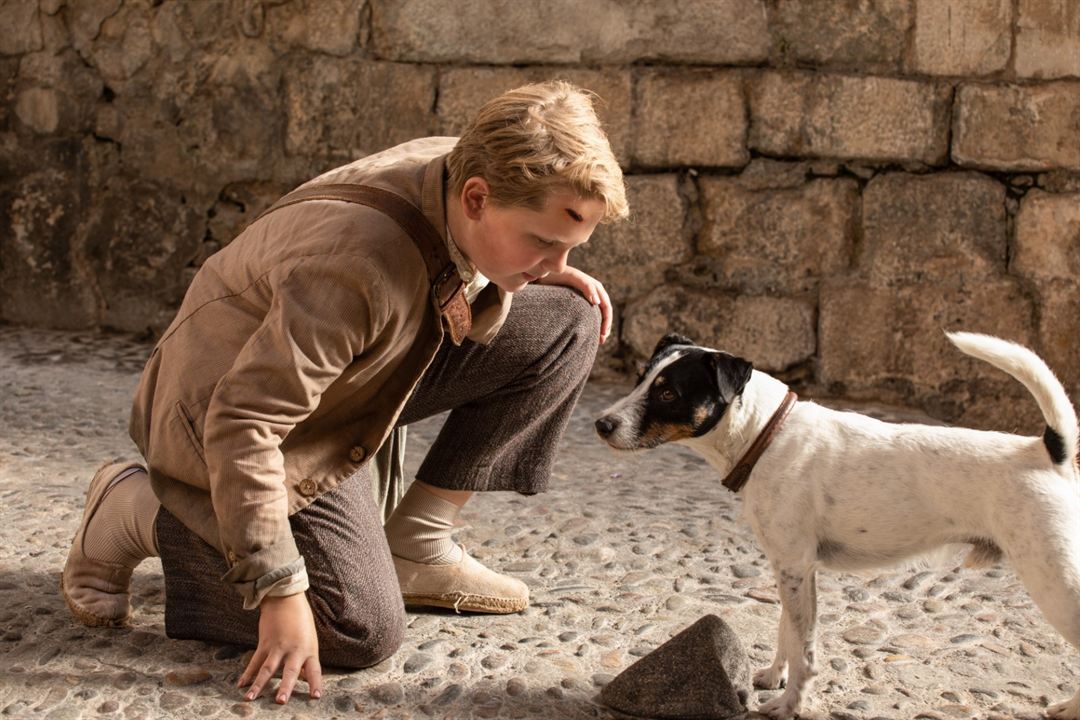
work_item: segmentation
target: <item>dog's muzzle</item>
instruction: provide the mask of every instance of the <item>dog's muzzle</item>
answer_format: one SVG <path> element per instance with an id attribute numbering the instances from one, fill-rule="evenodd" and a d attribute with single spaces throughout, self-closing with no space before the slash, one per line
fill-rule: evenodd
<path id="1" fill-rule="evenodd" d="M 610 416 L 606 416 L 600 418 L 595 421 L 595 427 L 598 434 L 603 438 L 607 439 L 619 428 L 619 420 Z"/>

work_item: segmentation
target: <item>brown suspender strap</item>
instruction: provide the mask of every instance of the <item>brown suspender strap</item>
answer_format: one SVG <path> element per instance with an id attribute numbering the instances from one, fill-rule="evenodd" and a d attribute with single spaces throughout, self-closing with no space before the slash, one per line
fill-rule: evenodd
<path id="1" fill-rule="evenodd" d="M 723 480 L 723 485 L 733 492 L 738 493 L 746 483 L 755 465 L 781 427 L 797 400 L 796 393 L 789 391 L 780 405 L 751 446 L 735 466 Z"/>
<path id="2" fill-rule="evenodd" d="M 427 269 L 434 302 L 444 321 L 453 343 L 459 346 L 471 329 L 471 312 L 465 296 L 463 283 L 449 254 L 446 243 L 423 213 L 410 202 L 396 193 L 376 187 L 353 184 L 326 184 L 298 189 L 284 196 L 261 214 L 259 218 L 281 208 L 305 201 L 326 200 L 349 202 L 373 208 L 394 220 L 411 239 L 421 253 Z"/>

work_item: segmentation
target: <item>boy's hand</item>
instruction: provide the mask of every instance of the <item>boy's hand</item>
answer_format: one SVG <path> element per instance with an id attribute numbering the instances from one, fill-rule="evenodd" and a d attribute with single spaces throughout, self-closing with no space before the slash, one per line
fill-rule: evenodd
<path id="1" fill-rule="evenodd" d="M 561 273 L 551 273 L 535 281 L 537 284 L 565 286 L 579 290 L 593 305 L 600 305 L 602 320 L 600 335 L 600 344 L 605 343 L 611 331 L 612 319 L 612 308 L 609 296 L 602 283 L 589 275 L 575 268 L 567 266 L 565 271 Z"/>
<path id="2" fill-rule="evenodd" d="M 310 698 L 318 699 L 322 693 L 321 668 L 318 657 L 318 642 L 312 612 L 304 592 L 282 597 L 265 597 L 260 604 L 259 637 L 257 649 L 238 682 L 238 687 L 251 686 L 245 696 L 246 701 L 256 698 L 281 666 L 281 679 L 275 700 L 279 704 L 285 704 L 289 700 L 298 676 L 308 681 Z"/>

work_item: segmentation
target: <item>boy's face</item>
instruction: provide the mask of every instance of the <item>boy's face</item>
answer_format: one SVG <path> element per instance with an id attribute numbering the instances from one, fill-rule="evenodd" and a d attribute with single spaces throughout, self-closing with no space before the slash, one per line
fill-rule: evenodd
<path id="1" fill-rule="evenodd" d="M 498 205 L 489 199 L 486 182 L 479 178 L 470 178 L 463 189 L 462 199 L 468 228 L 460 248 L 483 275 L 508 293 L 518 291 L 531 282 L 552 273 L 564 272 L 570 250 L 586 242 L 604 214 L 605 207 L 601 200 L 581 197 L 567 189 L 557 189 L 550 192 L 542 209 L 538 211 L 521 207 Z"/>

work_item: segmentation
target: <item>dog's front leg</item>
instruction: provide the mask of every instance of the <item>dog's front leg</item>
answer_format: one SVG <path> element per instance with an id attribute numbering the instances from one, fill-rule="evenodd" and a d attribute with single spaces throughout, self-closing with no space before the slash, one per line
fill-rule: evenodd
<path id="1" fill-rule="evenodd" d="M 777 661 L 765 673 L 773 671 L 782 657 L 788 661 L 788 677 L 785 692 L 761 706 L 758 711 L 779 720 L 786 720 L 794 716 L 798 709 L 815 673 L 816 589 L 815 570 L 813 566 L 808 567 L 776 568 L 778 587 L 782 605 L 781 627 L 777 653 Z"/>
<path id="2" fill-rule="evenodd" d="M 770 666 L 759 670 L 754 674 L 753 683 L 755 688 L 766 689 L 777 689 L 784 686 L 787 680 L 787 662 L 785 650 L 788 644 L 787 636 L 789 632 L 790 623 L 788 618 L 789 610 L 785 602 L 781 607 L 781 616 L 778 629 L 778 635 L 776 651 L 774 659 Z"/>

